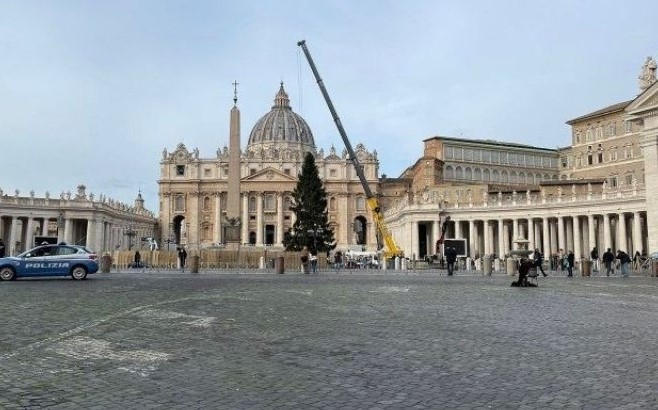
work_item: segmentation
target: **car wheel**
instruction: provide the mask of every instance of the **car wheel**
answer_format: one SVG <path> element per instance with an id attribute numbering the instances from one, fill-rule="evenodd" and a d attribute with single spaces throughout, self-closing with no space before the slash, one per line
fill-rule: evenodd
<path id="1" fill-rule="evenodd" d="M 75 266 L 71 272 L 71 274 L 72 278 L 76 280 L 83 280 L 85 279 L 87 275 L 87 271 L 84 267 L 80 266 Z"/>
<path id="2" fill-rule="evenodd" d="M 10 267 L 5 267 L 1 269 L 0 270 L 0 280 L 7 281 L 14 280 L 16 277 L 15 271 Z"/>

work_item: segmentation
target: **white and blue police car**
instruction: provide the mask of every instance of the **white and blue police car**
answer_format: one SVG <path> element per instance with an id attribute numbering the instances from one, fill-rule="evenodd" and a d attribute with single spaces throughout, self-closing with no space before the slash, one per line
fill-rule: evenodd
<path id="1" fill-rule="evenodd" d="M 16 256 L 0 258 L 0 280 L 7 281 L 22 277 L 53 276 L 70 276 L 76 280 L 85 280 L 88 274 L 96 273 L 99 269 L 97 254 L 83 246 L 61 243 L 56 245 L 46 244 L 36 247 Z"/>

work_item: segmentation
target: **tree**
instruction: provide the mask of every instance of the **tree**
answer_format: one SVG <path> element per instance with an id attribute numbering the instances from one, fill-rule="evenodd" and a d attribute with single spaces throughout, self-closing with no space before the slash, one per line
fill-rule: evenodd
<path id="1" fill-rule="evenodd" d="M 307 153 L 305 157 L 296 187 L 292 195 L 292 203 L 291 210 L 295 213 L 296 219 L 291 231 L 283 238 L 287 250 L 301 250 L 305 245 L 313 253 L 329 251 L 335 247 L 333 230 L 328 224 L 328 216 L 326 191 L 319 176 L 313 153 Z"/>

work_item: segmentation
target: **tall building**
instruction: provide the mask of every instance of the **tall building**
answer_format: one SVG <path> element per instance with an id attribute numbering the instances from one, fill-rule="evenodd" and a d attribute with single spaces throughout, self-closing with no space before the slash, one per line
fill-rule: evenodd
<path id="1" fill-rule="evenodd" d="M 386 210 L 385 218 L 394 237 L 407 256 L 423 257 L 437 252 L 435 246 L 445 220 L 448 237 L 467 241 L 466 252 L 471 257 L 508 254 L 516 246 L 515 239 L 524 239 L 547 255 L 573 250 L 577 258 L 588 257 L 591 248 L 621 250 L 630 252 L 658 252 L 658 190 L 656 184 L 658 173 L 658 85 L 656 81 L 656 62 L 649 57 L 642 68 L 640 76 L 640 94 L 634 99 L 614 104 L 566 122 L 573 128 L 570 146 L 555 150 L 489 140 L 474 140 L 436 136 L 426 140 L 422 157 L 398 178 L 382 181 L 381 194 Z"/>
<path id="2" fill-rule="evenodd" d="M 376 237 L 370 214 L 367 209 L 363 189 L 345 150 L 339 154 L 333 146 L 326 152 L 322 149 L 317 149 L 311 129 L 306 121 L 291 109 L 289 97 L 281 83 L 272 108 L 255 123 L 251 130 L 245 147 L 241 148 L 240 116 L 236 96 L 230 113 L 229 146 L 218 149 L 214 158 L 201 158 L 197 148 L 191 151 L 181 142 L 173 152 L 164 151 L 161 163 L 161 176 L 159 181 L 160 221 L 164 240 L 200 248 L 238 243 L 244 245 L 282 247 L 284 235 L 294 224 L 294 213 L 290 210 L 291 198 L 306 152 L 313 154 L 327 193 L 329 222 L 334 231 L 337 246 L 341 248 L 356 246 L 372 249 L 376 247 Z M 357 144 L 355 152 L 364 168 L 366 178 L 373 191 L 378 192 L 379 180 L 377 153 L 368 151 L 362 144 Z"/>

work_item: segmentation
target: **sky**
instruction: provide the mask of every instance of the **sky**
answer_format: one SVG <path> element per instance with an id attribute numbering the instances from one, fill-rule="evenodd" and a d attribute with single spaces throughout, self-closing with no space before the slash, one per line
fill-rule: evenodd
<path id="1" fill-rule="evenodd" d="M 271 109 L 279 84 L 283 80 L 294 111 L 303 116 L 313 131 L 317 149 L 344 146 L 297 41 L 305 39 L 353 146 L 359 143 L 378 152 L 381 173 L 395 178 L 422 155 L 423 140 L 437 135 L 513 142 L 552 148 L 570 145 L 570 131 L 565 121 L 609 105 L 634 98 L 638 92 L 637 76 L 647 56 L 658 56 L 658 1 L 534 0 L 406 1 L 370 0 L 352 1 L 268 0 L 212 1 L 162 0 L 66 1 L 0 0 L 0 188 L 7 194 L 35 192 L 37 196 L 75 190 L 82 183 L 91 192 L 131 204 L 140 190 L 148 208 L 158 214 L 158 181 L 163 148 L 172 152 L 181 141 L 190 151 L 198 147 L 201 158 L 214 158 L 216 150 L 228 144 L 229 112 L 233 104 L 233 82 L 237 80 L 243 148 L 254 123 Z"/>

